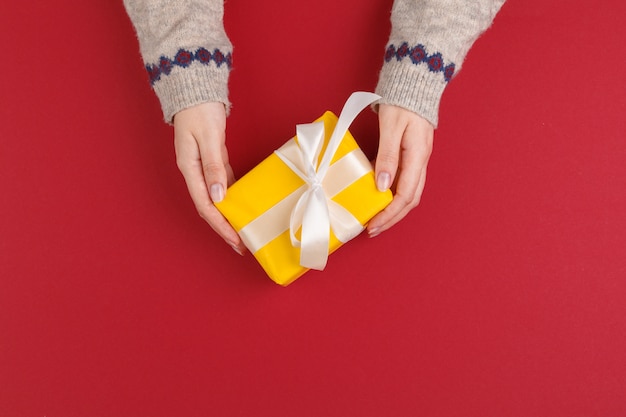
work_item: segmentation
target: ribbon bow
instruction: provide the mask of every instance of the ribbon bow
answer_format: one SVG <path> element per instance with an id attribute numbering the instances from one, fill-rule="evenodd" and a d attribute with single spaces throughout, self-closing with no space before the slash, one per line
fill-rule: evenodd
<path id="1" fill-rule="evenodd" d="M 380 98 L 376 93 L 356 92 L 351 95 L 344 105 L 338 120 L 319 165 L 317 164 L 324 142 L 324 122 L 296 125 L 299 161 L 290 159 L 279 150 L 275 151 L 276 155 L 307 184 L 307 189 L 300 197 L 291 212 L 289 228 L 292 246 L 301 248 L 300 263 L 303 267 L 321 270 L 326 266 L 331 229 L 339 241 L 345 243 L 363 231 L 363 226 L 350 212 L 330 198 L 324 187 L 324 180 L 331 166 L 331 161 L 350 125 L 359 113 L 367 106 Z M 297 240 L 296 233 L 301 226 L 301 239 Z"/>

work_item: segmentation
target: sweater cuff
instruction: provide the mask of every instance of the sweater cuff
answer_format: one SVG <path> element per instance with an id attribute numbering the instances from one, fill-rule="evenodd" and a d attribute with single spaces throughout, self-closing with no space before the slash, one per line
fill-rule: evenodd
<path id="1" fill-rule="evenodd" d="M 438 123 L 438 115 L 440 100 L 447 83 L 440 72 L 433 72 L 425 65 L 415 65 L 393 59 L 383 65 L 375 92 L 383 98 L 376 103 L 395 105 L 413 111 L 427 120 L 436 128 Z"/>
<path id="2" fill-rule="evenodd" d="M 230 103 L 228 99 L 228 86 L 229 68 L 225 65 L 218 67 L 214 65 L 205 65 L 201 63 L 193 63 L 187 67 L 174 67 L 168 75 L 160 77 L 158 81 L 154 82 L 153 88 L 160 101 L 165 122 L 169 124 L 173 123 L 174 115 L 183 109 L 206 102 L 223 102 L 228 115 L 230 108 Z"/>

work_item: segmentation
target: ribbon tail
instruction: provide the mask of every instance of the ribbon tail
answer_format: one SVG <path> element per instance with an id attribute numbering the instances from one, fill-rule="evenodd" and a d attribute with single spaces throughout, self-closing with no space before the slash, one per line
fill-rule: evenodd
<path id="1" fill-rule="evenodd" d="M 331 227 L 337 239 L 343 243 L 345 243 L 354 238 L 364 230 L 363 225 L 346 209 L 341 205 L 330 199 L 327 201 L 329 210 Z"/>
<path id="2" fill-rule="evenodd" d="M 327 262 L 330 236 L 330 220 L 326 196 L 322 187 L 315 187 L 309 195 L 305 210 L 302 224 L 300 264 L 304 267 L 319 270 L 323 270 Z"/>
<path id="3" fill-rule="evenodd" d="M 348 99 L 344 105 L 335 128 L 332 134 L 318 169 L 318 174 L 320 178 L 324 177 L 332 159 L 342 139 L 353 121 L 362 110 L 370 104 L 382 97 L 373 93 L 365 92 L 354 92 Z"/>
<path id="4" fill-rule="evenodd" d="M 308 190 L 301 195 L 291 212 L 289 224 L 290 238 L 292 246 L 297 248 L 301 246 L 301 241 L 297 239 L 296 232 L 300 227 L 302 225 L 306 207 L 310 198 L 310 190 Z"/>
<path id="5" fill-rule="evenodd" d="M 302 124 L 296 126 L 297 143 L 301 151 L 301 156 L 303 157 L 306 171 L 306 174 L 310 177 L 314 177 L 317 166 L 318 160 L 324 141 L 324 122 L 314 122 L 316 123 Z"/>

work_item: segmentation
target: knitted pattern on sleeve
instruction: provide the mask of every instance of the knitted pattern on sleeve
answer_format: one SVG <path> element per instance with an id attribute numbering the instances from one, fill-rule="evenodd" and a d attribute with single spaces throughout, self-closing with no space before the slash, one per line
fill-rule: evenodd
<path id="1" fill-rule="evenodd" d="M 474 42 L 490 25 L 505 0 L 395 0 L 391 15 L 392 29 L 376 91 L 382 98 L 379 103 L 393 104 L 418 113 L 436 127 L 438 123 L 438 115 L 440 100 L 447 83 L 456 75 L 461 68 L 464 58 Z"/>
<path id="2" fill-rule="evenodd" d="M 124 0 L 124 4 L 136 30 L 144 63 L 151 84 L 160 101 L 165 121 L 171 124 L 175 114 L 183 109 L 205 102 L 215 101 L 224 103 L 228 111 L 230 104 L 228 97 L 228 83 L 229 73 L 232 66 L 232 45 L 225 32 L 223 24 L 224 5 L 222 0 Z"/>

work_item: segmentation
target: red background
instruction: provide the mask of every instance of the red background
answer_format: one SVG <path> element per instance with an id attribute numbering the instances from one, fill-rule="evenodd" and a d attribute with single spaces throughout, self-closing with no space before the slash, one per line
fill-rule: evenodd
<path id="1" fill-rule="evenodd" d="M 2 66 L 0 80 L 0 416 L 411 416 L 626 416 L 626 149 L 624 142 L 626 100 L 624 47 L 626 7 L 622 1 L 509 0 L 444 95 L 426 189 L 421 205 L 396 227 L 373 240 L 361 235 L 333 255 L 324 273 L 310 272 L 286 289 L 271 283 L 250 255 L 240 259 L 196 214 L 174 160 L 171 128 L 162 123 L 159 106 L 148 84 L 130 21 L 119 1 L 4 2 L 0 11 Z M 392 0 L 338 2 L 334 0 L 256 2 L 228 0 L 225 25 L 236 47 L 231 82 L 232 115 L 228 121 L 228 144 L 236 174 L 243 174 L 293 134 L 295 124 L 313 120 L 327 109 L 338 111 L 350 91 L 374 89 L 389 29 L 388 14 Z M 369 156 L 374 156 L 377 138 L 375 114 L 365 111 L 352 129 Z"/>

